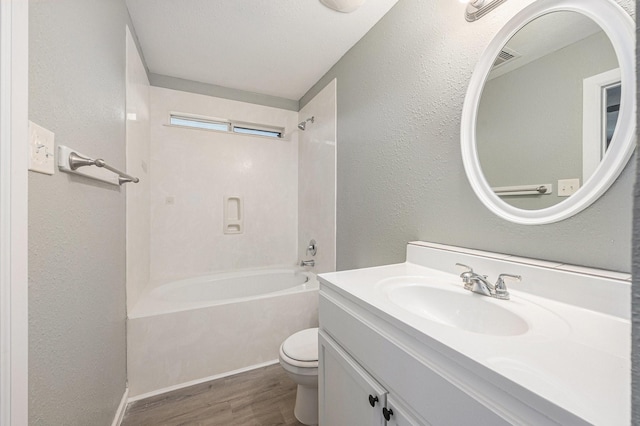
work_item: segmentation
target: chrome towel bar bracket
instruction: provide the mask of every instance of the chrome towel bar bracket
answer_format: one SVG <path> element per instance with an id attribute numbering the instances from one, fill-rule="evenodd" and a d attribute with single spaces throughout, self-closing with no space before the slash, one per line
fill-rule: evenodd
<path id="1" fill-rule="evenodd" d="M 78 174 L 115 185 L 121 185 L 129 182 L 138 183 L 139 179 L 119 170 L 108 164 L 102 159 L 92 159 L 65 146 L 59 146 L 58 159 L 58 166 L 61 171 Z M 94 166 L 104 170 L 88 169 L 78 170 L 87 166 Z"/>
<path id="2" fill-rule="evenodd" d="M 72 170 L 76 170 L 80 167 L 89 166 L 93 165 L 99 167 L 106 169 L 114 173 L 118 174 L 119 182 L 120 185 L 129 182 L 138 183 L 139 179 L 135 177 L 129 175 L 107 164 L 104 160 L 100 159 L 91 159 L 80 155 L 75 152 L 71 152 L 69 155 L 69 165 Z"/>

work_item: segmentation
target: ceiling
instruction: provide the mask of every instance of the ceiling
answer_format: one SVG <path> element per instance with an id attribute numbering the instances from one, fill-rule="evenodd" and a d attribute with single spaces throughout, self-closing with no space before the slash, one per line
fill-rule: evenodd
<path id="1" fill-rule="evenodd" d="M 535 60 L 564 48 L 597 33 L 603 33 L 602 28 L 594 21 L 581 13 L 570 11 L 560 11 L 546 14 L 530 22 L 523 27 L 507 42 L 505 47 L 510 49 L 510 53 L 516 53 L 519 57 L 495 68 L 491 71 L 490 79 L 497 77 L 527 64 Z"/>
<path id="2" fill-rule="evenodd" d="M 127 4 L 146 63 L 151 73 L 174 77 L 294 100 L 298 100 L 359 40 L 383 17 L 398 0 L 368 0 L 356 11 L 348 14 L 332 11 L 317 0 L 127 0 Z"/>

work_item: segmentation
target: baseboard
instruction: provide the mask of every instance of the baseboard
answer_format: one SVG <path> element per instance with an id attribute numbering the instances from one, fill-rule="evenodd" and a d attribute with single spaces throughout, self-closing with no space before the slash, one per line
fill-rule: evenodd
<path id="1" fill-rule="evenodd" d="M 112 423 L 112 426 L 120 426 L 122 421 L 123 420 L 127 405 L 128 401 L 129 388 L 127 386 L 124 393 L 115 415 L 114 419 Z"/>
<path id="2" fill-rule="evenodd" d="M 194 380 L 163 388 L 153 391 L 131 397 L 128 399 L 128 403 L 144 399 L 172 391 L 210 381 L 257 369 L 278 363 L 278 359 L 262 363 L 227 372 Z"/>

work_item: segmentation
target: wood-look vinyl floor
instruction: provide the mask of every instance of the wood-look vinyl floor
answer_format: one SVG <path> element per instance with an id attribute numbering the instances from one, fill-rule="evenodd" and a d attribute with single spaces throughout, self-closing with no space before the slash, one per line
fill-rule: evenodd
<path id="1" fill-rule="evenodd" d="M 279 363 L 266 367 L 173 391 L 134 402 L 128 405 L 121 426 L 246 426 L 303 425 L 295 419 L 293 412 L 295 401 L 296 385 L 286 374 Z"/>

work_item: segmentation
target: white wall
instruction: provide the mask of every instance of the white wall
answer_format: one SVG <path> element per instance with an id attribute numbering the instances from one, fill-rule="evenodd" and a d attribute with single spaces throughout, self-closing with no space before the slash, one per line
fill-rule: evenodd
<path id="1" fill-rule="evenodd" d="M 301 110 L 298 116 L 299 122 L 314 116 L 314 123 L 307 122 L 306 130 L 298 132 L 300 144 L 299 149 L 298 170 L 299 187 L 298 194 L 299 200 L 298 213 L 299 217 L 298 240 L 298 252 L 300 260 L 313 258 L 305 253 L 310 239 L 315 239 L 318 249 L 315 259 L 316 263 L 314 271 L 318 273 L 335 271 L 336 262 L 335 253 L 335 206 L 336 184 L 336 80 L 334 79 Z"/>
<path id="2" fill-rule="evenodd" d="M 150 86 L 143 63 L 140 57 L 131 33 L 127 27 L 126 34 L 126 111 L 127 115 L 126 128 L 126 169 L 128 173 L 139 178 L 140 182 L 136 184 L 126 184 L 126 240 L 127 258 L 126 262 L 127 304 L 128 312 L 135 305 L 140 294 L 149 281 L 150 273 L 150 228 L 149 223 L 150 201 L 149 150 L 149 94 Z"/>
<path id="3" fill-rule="evenodd" d="M 150 95 L 151 115 L 150 143 L 151 147 L 151 229 L 150 276 L 152 285 L 174 279 L 205 274 L 220 271 L 294 264 L 297 258 L 298 194 L 298 136 L 296 130 L 297 112 L 155 87 L 151 87 Z M 286 138 L 277 139 L 167 126 L 170 111 L 286 127 Z M 242 196 L 244 204 L 244 233 L 223 235 L 223 199 L 225 195 Z"/>

